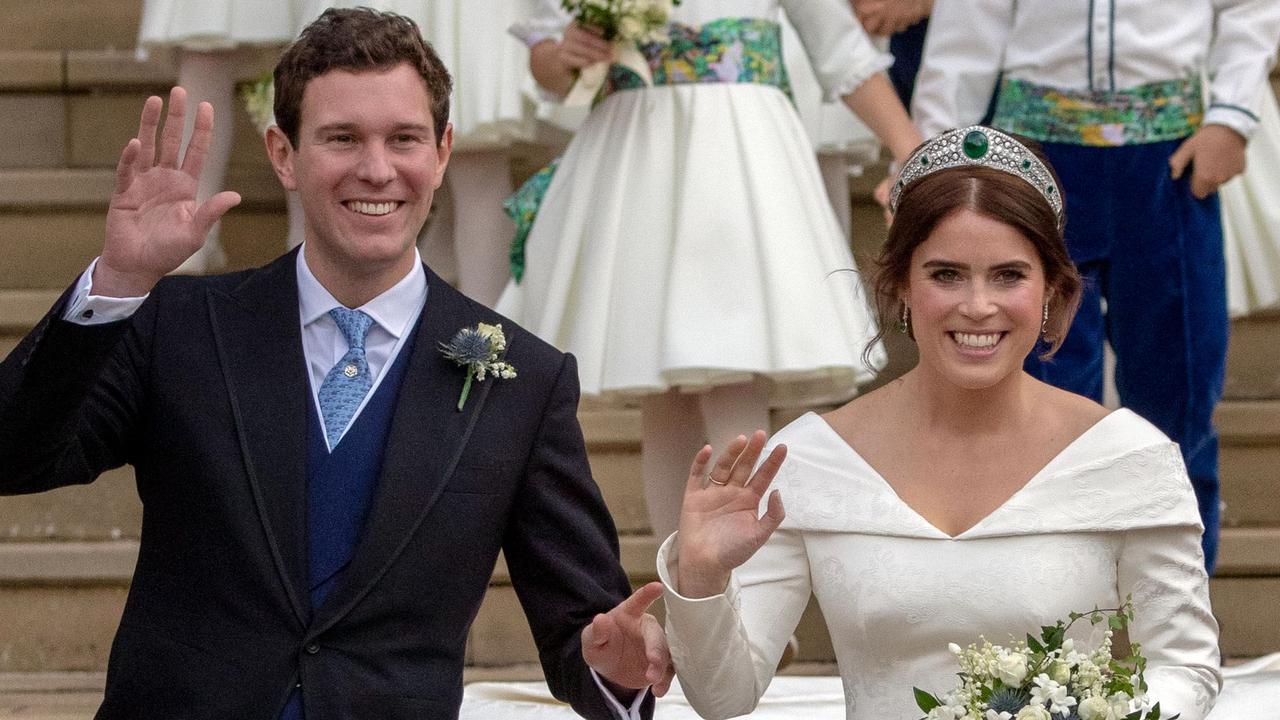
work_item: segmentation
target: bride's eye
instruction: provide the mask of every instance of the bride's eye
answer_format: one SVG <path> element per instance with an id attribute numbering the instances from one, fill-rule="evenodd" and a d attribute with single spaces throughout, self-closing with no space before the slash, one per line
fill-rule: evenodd
<path id="1" fill-rule="evenodd" d="M 953 283 L 958 281 L 962 278 L 960 274 L 957 270 L 950 268 L 941 268 L 931 272 L 929 277 L 933 280 L 940 283 L 947 284 Z"/>

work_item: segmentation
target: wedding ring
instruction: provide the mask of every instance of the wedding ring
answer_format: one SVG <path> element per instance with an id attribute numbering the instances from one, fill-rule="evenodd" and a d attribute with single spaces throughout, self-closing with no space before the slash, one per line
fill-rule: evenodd
<path id="1" fill-rule="evenodd" d="M 710 483 L 720 486 L 726 486 L 728 483 L 728 481 L 717 481 L 710 473 L 706 476 L 706 480 Z"/>

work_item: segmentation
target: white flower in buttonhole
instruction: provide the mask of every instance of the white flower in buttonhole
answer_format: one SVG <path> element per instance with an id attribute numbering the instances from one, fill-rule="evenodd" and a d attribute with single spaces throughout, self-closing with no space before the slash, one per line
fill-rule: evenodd
<path id="1" fill-rule="evenodd" d="M 1051 720 L 1049 712 L 1043 707 L 1039 705 L 1028 705 L 1018 712 L 1014 720 Z"/>

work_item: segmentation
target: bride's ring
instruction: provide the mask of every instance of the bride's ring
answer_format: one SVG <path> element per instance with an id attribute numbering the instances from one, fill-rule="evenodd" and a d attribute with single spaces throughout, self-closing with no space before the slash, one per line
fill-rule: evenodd
<path id="1" fill-rule="evenodd" d="M 720 486 L 726 486 L 728 483 L 728 481 L 719 481 L 714 478 L 709 472 L 706 477 L 706 479 L 709 483 L 714 484 Z"/>

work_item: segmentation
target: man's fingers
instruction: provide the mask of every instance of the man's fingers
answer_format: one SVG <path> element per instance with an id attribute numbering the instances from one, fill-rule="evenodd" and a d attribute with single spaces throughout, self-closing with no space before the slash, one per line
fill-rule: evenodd
<path id="1" fill-rule="evenodd" d="M 228 211 L 241 202 L 241 196 L 233 191 L 222 191 L 210 198 L 197 208 L 193 221 L 201 237 L 205 236 L 217 221 Z"/>
<path id="2" fill-rule="evenodd" d="M 182 164 L 182 170 L 194 178 L 199 179 L 211 140 L 214 117 L 214 112 L 211 104 L 202 101 L 198 106 L 192 135 L 185 152 Z"/>
<path id="3" fill-rule="evenodd" d="M 712 449 L 710 445 L 704 445 L 697 453 L 691 465 L 686 487 L 686 493 L 702 489 L 703 480 L 707 466 L 712 454 Z"/>
<path id="4" fill-rule="evenodd" d="M 638 589 L 629 597 L 618 605 L 617 609 L 626 615 L 637 618 L 641 617 L 654 602 L 663 595 L 664 591 L 663 583 L 655 581 L 647 584 Z"/>
<path id="5" fill-rule="evenodd" d="M 144 105 L 140 119 L 137 137 L 139 144 L 139 154 L 137 160 L 138 165 L 144 170 L 155 164 L 155 151 L 156 133 L 159 123 L 163 102 L 158 96 L 149 96 Z"/>
<path id="6" fill-rule="evenodd" d="M 176 168 L 182 136 L 184 130 L 186 93 L 183 88 L 176 86 L 170 92 L 169 105 L 162 132 L 158 156 L 158 164 L 163 167 Z"/>
<path id="7" fill-rule="evenodd" d="M 609 642 L 616 624 L 607 614 L 601 613 L 595 616 L 592 621 L 584 630 L 582 636 L 582 643 L 585 649 L 600 649 Z"/>
<path id="8" fill-rule="evenodd" d="M 131 185 L 136 174 L 136 166 L 141 149 L 141 142 L 136 138 L 131 138 L 122 152 L 116 170 L 116 184 L 114 192 L 117 194 L 125 192 Z"/>
<path id="9" fill-rule="evenodd" d="M 1171 177 L 1176 180 L 1181 178 L 1187 166 L 1191 162 L 1194 151 L 1194 146 L 1193 141 L 1196 136 L 1193 136 L 1181 144 L 1170 157 L 1169 162 L 1171 173 Z"/>

